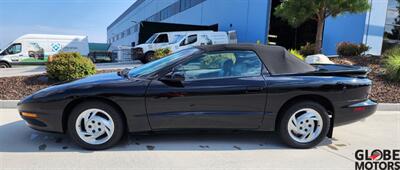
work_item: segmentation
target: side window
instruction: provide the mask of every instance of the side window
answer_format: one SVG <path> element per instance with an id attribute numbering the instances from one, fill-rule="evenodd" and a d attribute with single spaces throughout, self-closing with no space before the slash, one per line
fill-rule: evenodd
<path id="1" fill-rule="evenodd" d="M 183 46 L 193 44 L 197 42 L 197 34 L 193 34 L 195 35 L 190 35 L 180 43 L 180 46 Z"/>
<path id="2" fill-rule="evenodd" d="M 7 49 L 7 53 L 10 54 L 16 54 L 21 52 L 22 51 L 22 47 L 20 43 L 16 44 L 14 44 Z"/>
<path id="3" fill-rule="evenodd" d="M 168 35 L 166 34 L 160 34 L 154 42 L 155 43 L 168 43 L 169 42 L 168 39 Z"/>
<path id="4" fill-rule="evenodd" d="M 178 72 L 185 76 L 185 80 L 209 79 L 214 78 L 241 77 L 256 76 L 261 75 L 262 66 L 261 62 L 258 57 L 254 52 L 250 51 L 235 51 L 229 52 L 208 53 L 196 58 L 181 65 L 175 69 L 175 72 Z"/>

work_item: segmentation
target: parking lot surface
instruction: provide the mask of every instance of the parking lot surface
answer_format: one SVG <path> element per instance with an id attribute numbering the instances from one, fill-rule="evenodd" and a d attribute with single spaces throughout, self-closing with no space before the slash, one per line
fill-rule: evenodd
<path id="1" fill-rule="evenodd" d="M 218 132 L 174 133 L 158 133 L 150 135 L 138 134 L 129 135 L 116 147 L 102 151 L 86 151 L 73 144 L 68 137 L 64 135 L 39 132 L 28 128 L 19 116 L 16 109 L 0 109 L 0 169 L 108 169 L 214 169 L 305 169 L 309 170 L 316 169 L 354 169 L 355 165 L 354 152 L 358 149 L 400 149 L 400 112 L 381 111 L 366 119 L 353 124 L 335 128 L 333 139 L 326 139 L 317 147 L 305 150 L 293 149 L 283 145 L 276 134 L 271 132 Z"/>

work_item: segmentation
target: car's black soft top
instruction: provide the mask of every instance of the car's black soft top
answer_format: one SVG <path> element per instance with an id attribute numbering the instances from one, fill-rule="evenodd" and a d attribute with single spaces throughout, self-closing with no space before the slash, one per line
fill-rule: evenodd
<path id="1" fill-rule="evenodd" d="M 248 51 L 252 51 L 256 52 L 266 66 L 269 72 L 274 75 L 279 74 L 290 74 L 311 72 L 316 70 L 314 67 L 304 62 L 288 52 L 284 47 L 276 46 L 270 46 L 255 44 L 224 44 L 220 45 L 216 45 L 198 46 L 196 47 L 207 52 L 220 51 L 244 50 Z"/>

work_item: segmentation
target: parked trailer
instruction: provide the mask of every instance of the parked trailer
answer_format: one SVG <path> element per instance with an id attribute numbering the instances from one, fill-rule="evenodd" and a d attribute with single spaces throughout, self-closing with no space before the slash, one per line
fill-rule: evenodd
<path id="1" fill-rule="evenodd" d="M 48 61 L 48 57 L 52 55 L 56 54 L 60 52 L 77 52 L 83 55 L 87 56 L 89 52 L 88 41 L 88 36 L 66 35 L 60 35 L 38 34 L 27 34 L 20 37 L 15 40 L 5 49 L 0 52 L 0 68 L 7 68 L 13 65 L 18 64 L 42 64 Z"/>

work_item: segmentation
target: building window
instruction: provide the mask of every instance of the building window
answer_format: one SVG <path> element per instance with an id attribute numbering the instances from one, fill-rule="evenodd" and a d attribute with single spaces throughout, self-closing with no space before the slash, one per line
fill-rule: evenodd
<path id="1" fill-rule="evenodd" d="M 133 27 L 134 32 L 138 32 L 138 24 L 135 24 Z"/>
<path id="2" fill-rule="evenodd" d="M 161 11 L 160 10 L 161 20 L 164 20 L 180 12 L 180 3 L 179 1 L 169 6 Z"/>
<path id="3" fill-rule="evenodd" d="M 160 12 L 158 12 L 145 20 L 150 21 L 157 22 L 161 20 L 160 16 Z"/>
<path id="4" fill-rule="evenodd" d="M 383 45 L 382 49 L 383 51 L 392 47 L 398 44 L 400 44 L 400 14 L 399 16 L 400 10 L 400 5 L 398 1 L 399 0 L 389 0 L 385 27 L 384 38 Z"/>
<path id="5" fill-rule="evenodd" d="M 128 28 L 126 31 L 127 36 L 131 34 L 131 28 Z"/>
<path id="6" fill-rule="evenodd" d="M 205 1 L 206 0 L 180 0 L 180 11 L 183 11 L 190 8 L 195 6 Z"/>
<path id="7" fill-rule="evenodd" d="M 190 6 L 191 0 L 180 0 L 180 7 L 181 11 L 183 11 L 189 8 L 190 8 Z"/>

